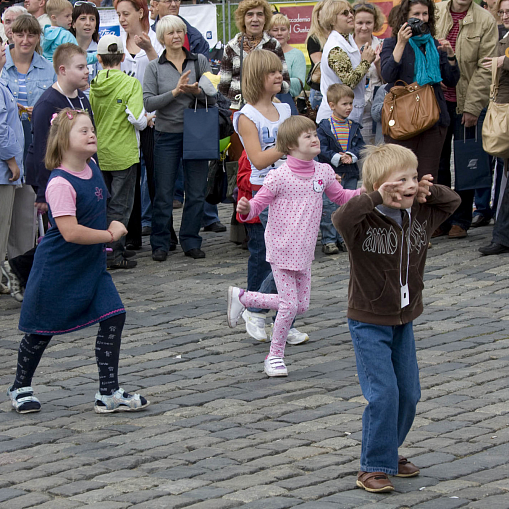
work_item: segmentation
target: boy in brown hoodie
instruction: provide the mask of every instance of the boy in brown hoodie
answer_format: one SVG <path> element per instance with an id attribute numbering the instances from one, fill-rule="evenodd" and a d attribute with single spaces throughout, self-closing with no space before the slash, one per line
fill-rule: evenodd
<path id="1" fill-rule="evenodd" d="M 347 315 L 356 357 L 358 375 L 363 394 L 368 403 L 363 415 L 361 462 L 357 485 L 371 492 L 386 492 L 395 489 L 387 475 L 411 477 L 419 474 L 419 469 L 397 453 L 412 425 L 420 395 L 420 385 L 413 330 L 413 320 L 422 313 L 423 275 L 429 239 L 435 228 L 453 213 L 460 203 L 460 197 L 448 187 L 431 184 L 432 176 L 428 174 L 418 181 L 416 156 L 408 149 L 398 145 L 388 144 L 366 148 L 363 169 L 363 184 L 367 192 L 350 200 L 332 215 L 333 224 L 342 235 L 349 252 L 350 268 L 349 298 Z"/>

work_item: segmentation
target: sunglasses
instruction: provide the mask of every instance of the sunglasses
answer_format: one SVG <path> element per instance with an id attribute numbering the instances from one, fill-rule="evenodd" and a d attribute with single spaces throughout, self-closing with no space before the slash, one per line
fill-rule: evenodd
<path id="1" fill-rule="evenodd" d="M 92 6 L 97 9 L 97 8 L 96 4 L 90 1 L 79 0 L 74 3 L 74 6 L 88 5 Z"/>
<path id="2" fill-rule="evenodd" d="M 354 12 L 360 9 L 368 9 L 374 12 L 375 11 L 375 7 L 373 5 L 366 3 L 358 3 L 360 4 L 355 4 L 353 7 Z"/>
<path id="3" fill-rule="evenodd" d="M 352 9 L 345 9 L 344 11 L 340 12 L 340 14 L 346 17 L 347 17 L 354 14 L 354 10 Z"/>

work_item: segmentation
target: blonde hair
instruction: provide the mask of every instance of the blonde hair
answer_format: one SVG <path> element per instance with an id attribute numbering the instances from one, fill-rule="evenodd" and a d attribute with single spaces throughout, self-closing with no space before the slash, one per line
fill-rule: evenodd
<path id="1" fill-rule="evenodd" d="M 297 115 L 288 118 L 279 126 L 276 141 L 276 150 L 277 150 L 287 155 L 292 149 L 298 148 L 298 138 L 304 133 L 316 131 L 316 125 L 313 121 L 306 117 Z"/>
<path id="2" fill-rule="evenodd" d="M 60 66 L 65 65 L 63 66 L 69 65 L 71 59 L 76 55 L 81 55 L 86 58 L 87 52 L 80 47 L 75 44 L 71 43 L 66 43 L 57 47 L 53 55 L 53 67 L 57 75 L 59 74 L 59 70 Z"/>
<path id="3" fill-rule="evenodd" d="M 171 31 L 183 30 L 185 35 L 187 32 L 187 27 L 183 20 L 179 17 L 174 15 L 166 15 L 159 20 L 156 27 L 156 36 L 158 41 L 164 46 L 164 36 L 166 32 Z"/>
<path id="4" fill-rule="evenodd" d="M 349 86 L 342 84 L 335 83 L 330 86 L 327 91 L 327 102 L 330 103 L 337 104 L 343 97 L 347 97 L 354 98 L 354 92 Z"/>
<path id="5" fill-rule="evenodd" d="M 365 12 L 373 15 L 374 19 L 374 25 L 373 32 L 379 32 L 383 26 L 384 22 L 384 15 L 380 9 L 375 4 L 369 3 L 364 0 L 359 0 L 353 3 L 354 16 L 361 12 Z"/>
<path id="6" fill-rule="evenodd" d="M 400 145 L 393 144 L 377 145 L 368 145 L 361 153 L 363 165 L 362 172 L 363 185 L 368 193 L 374 191 L 374 185 L 381 186 L 392 172 L 402 169 L 414 168 L 417 169 L 418 163 L 416 155 L 409 149 Z"/>
<path id="7" fill-rule="evenodd" d="M 237 27 L 241 33 L 246 33 L 245 17 L 246 13 L 250 10 L 259 7 L 263 8 L 265 18 L 264 31 L 268 29 L 272 16 L 272 11 L 270 6 L 266 0 L 242 0 L 239 4 L 237 9 L 234 14 L 235 22 Z"/>
<path id="8" fill-rule="evenodd" d="M 245 57 L 243 65 L 242 80 L 242 94 L 244 98 L 248 103 L 253 104 L 257 103 L 262 97 L 264 90 L 266 77 L 272 72 L 278 71 L 282 72 L 283 66 L 279 57 L 274 53 L 270 51 L 262 49 L 258 49 L 253 51 Z"/>
<path id="9" fill-rule="evenodd" d="M 73 10 L 73 5 L 67 0 L 47 0 L 46 5 L 46 12 L 50 19 L 52 15 L 58 15 L 67 9 Z"/>
<path id="10" fill-rule="evenodd" d="M 268 31 L 269 31 L 275 26 L 284 26 L 288 29 L 290 29 L 290 22 L 287 16 L 283 14 L 279 13 L 273 15 L 270 22 L 268 27 Z"/>
<path id="11" fill-rule="evenodd" d="M 68 151 L 70 134 L 71 130 L 79 115 L 85 115 L 90 118 L 88 112 L 83 110 L 74 110 L 70 108 L 64 108 L 59 112 L 57 116 L 52 119 L 50 130 L 48 137 L 45 158 L 45 167 L 49 170 L 57 168 L 61 165 L 64 153 Z"/>
<path id="12" fill-rule="evenodd" d="M 321 23 L 321 12 L 323 8 L 325 1 L 321 1 L 316 3 L 313 9 L 312 14 L 311 20 L 310 29 L 306 38 L 306 43 L 311 38 L 312 38 L 319 43 L 322 49 L 327 41 L 330 31 L 326 30 Z"/>
<path id="13" fill-rule="evenodd" d="M 345 10 L 352 10 L 351 5 L 345 0 L 324 0 L 324 4 L 320 14 L 320 23 L 324 29 L 330 33 L 334 28 L 338 14 Z"/>

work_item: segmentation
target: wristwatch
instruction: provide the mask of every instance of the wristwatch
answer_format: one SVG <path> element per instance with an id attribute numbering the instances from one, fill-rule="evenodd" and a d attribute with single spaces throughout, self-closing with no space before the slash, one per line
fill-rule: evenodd
<path id="1" fill-rule="evenodd" d="M 449 57 L 447 57 L 449 61 L 455 61 L 456 59 L 456 55 L 455 55 L 451 57 L 447 56 Z"/>

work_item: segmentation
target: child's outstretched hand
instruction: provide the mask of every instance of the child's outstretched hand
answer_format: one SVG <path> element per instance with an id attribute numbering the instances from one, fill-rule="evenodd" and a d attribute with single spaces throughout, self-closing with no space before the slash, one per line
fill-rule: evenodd
<path id="1" fill-rule="evenodd" d="M 127 234 L 127 231 L 126 227 L 120 222 L 115 220 L 110 223 L 108 230 L 112 233 L 114 242 L 119 240 L 119 239 Z"/>
<path id="2" fill-rule="evenodd" d="M 431 196 L 429 189 L 433 184 L 432 182 L 433 178 L 431 174 L 426 174 L 428 175 L 424 175 L 418 185 L 417 200 L 420 203 L 426 203 L 427 196 Z"/>
<path id="3" fill-rule="evenodd" d="M 379 187 L 378 191 L 381 195 L 383 199 L 383 204 L 389 207 L 394 208 L 401 208 L 401 194 L 400 190 L 401 182 L 386 182 Z"/>
<path id="4" fill-rule="evenodd" d="M 341 184 L 342 180 L 342 177 L 340 175 L 336 174 L 335 173 L 335 178 L 338 183 Z"/>
<path id="5" fill-rule="evenodd" d="M 237 206 L 237 212 L 241 215 L 248 215 L 251 209 L 251 207 L 248 199 L 244 197 L 243 197 L 238 201 Z"/>

